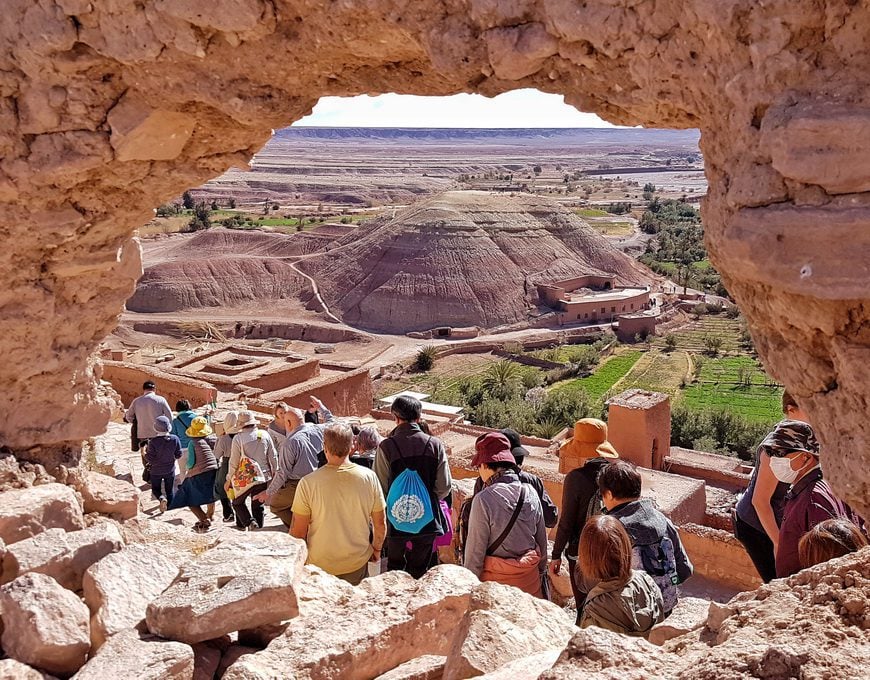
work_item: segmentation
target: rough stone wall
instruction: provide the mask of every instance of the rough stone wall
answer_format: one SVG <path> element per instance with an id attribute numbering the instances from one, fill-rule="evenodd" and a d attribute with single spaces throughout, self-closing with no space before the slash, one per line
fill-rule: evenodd
<path id="1" fill-rule="evenodd" d="M 0 224 L 4 238 L 0 333 L 6 364 L 0 382 L 7 404 L 0 419 L 0 440 L 21 456 L 52 464 L 74 457 L 76 443 L 103 428 L 109 406 L 97 396 L 91 351 L 110 330 L 142 267 L 130 232 L 151 217 L 151 207 L 234 166 L 243 166 L 275 129 L 306 115 L 319 96 L 388 92 L 440 95 L 472 91 L 490 95 L 524 86 L 564 94 L 568 102 L 618 124 L 700 128 L 710 190 L 704 209 L 711 257 L 749 319 L 753 335 L 770 371 L 793 390 L 818 427 L 825 450 L 824 466 L 836 489 L 868 514 L 870 430 L 865 393 L 870 373 L 868 269 L 870 261 L 868 49 L 870 6 L 850 0 L 793 0 L 709 2 L 705 0 L 464 0 L 350 3 L 272 0 L 6 0 L 0 20 Z"/>

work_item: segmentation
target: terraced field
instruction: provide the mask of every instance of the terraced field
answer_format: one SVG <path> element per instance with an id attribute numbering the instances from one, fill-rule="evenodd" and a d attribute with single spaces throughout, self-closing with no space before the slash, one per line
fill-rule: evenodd
<path id="1" fill-rule="evenodd" d="M 781 416 L 781 399 L 782 389 L 767 376 L 757 361 L 749 356 L 714 359 L 707 359 L 702 366 L 699 382 L 689 385 L 684 392 L 682 398 L 683 403 L 691 408 L 724 408 L 758 422 L 770 422 L 778 420 Z"/>
<path id="2" fill-rule="evenodd" d="M 721 353 L 740 352 L 745 351 L 741 344 L 742 322 L 737 319 L 730 319 L 723 315 L 704 315 L 698 321 L 693 323 L 691 329 L 677 331 L 673 333 L 677 340 L 676 348 L 680 350 L 699 353 L 706 352 L 704 338 L 708 336 L 717 336 L 722 338 Z M 656 336 L 652 341 L 653 346 L 661 348 L 665 346 L 663 336 Z"/>
<path id="3" fill-rule="evenodd" d="M 665 392 L 675 397 L 679 393 L 683 379 L 692 372 L 689 355 L 681 350 L 668 353 L 653 350 L 644 354 L 617 386 L 620 391 L 635 388 L 653 391 Z"/>
<path id="4" fill-rule="evenodd" d="M 554 389 L 568 391 L 583 389 L 594 399 L 602 398 L 629 372 L 642 356 L 642 351 L 630 350 L 610 357 L 597 368 L 593 374 L 587 377 L 567 381 L 554 387 Z"/>

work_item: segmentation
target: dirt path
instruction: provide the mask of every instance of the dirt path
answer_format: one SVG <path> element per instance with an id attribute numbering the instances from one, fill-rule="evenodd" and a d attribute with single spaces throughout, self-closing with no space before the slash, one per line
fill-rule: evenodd
<path id="1" fill-rule="evenodd" d="M 341 324 L 342 320 L 336 316 L 331 312 L 320 294 L 318 284 L 312 277 L 300 270 L 295 262 L 290 262 L 289 266 L 296 272 L 310 283 L 315 297 L 321 305 L 323 313 Z"/>

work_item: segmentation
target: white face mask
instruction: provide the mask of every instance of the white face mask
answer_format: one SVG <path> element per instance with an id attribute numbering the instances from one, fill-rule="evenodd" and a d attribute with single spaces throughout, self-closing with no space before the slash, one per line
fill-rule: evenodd
<path id="1" fill-rule="evenodd" d="M 771 470 L 776 478 L 781 482 L 791 484 L 796 480 L 803 466 L 797 470 L 792 469 L 791 464 L 791 459 L 784 457 L 775 457 L 770 460 Z"/>

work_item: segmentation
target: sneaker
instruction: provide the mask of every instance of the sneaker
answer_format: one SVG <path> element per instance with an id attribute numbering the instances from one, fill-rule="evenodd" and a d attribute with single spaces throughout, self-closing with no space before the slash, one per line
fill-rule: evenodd
<path id="1" fill-rule="evenodd" d="M 159 501 L 159 505 L 160 513 L 165 513 L 167 509 L 168 505 L 167 499 L 163 496 L 161 496 Z"/>
<path id="2" fill-rule="evenodd" d="M 223 522 L 226 523 L 234 522 L 235 521 L 235 517 L 231 514 L 232 515 L 224 515 L 223 518 Z"/>
<path id="3" fill-rule="evenodd" d="M 254 531 L 258 529 L 259 528 L 256 522 L 254 521 L 253 521 L 247 525 L 246 531 Z"/>

